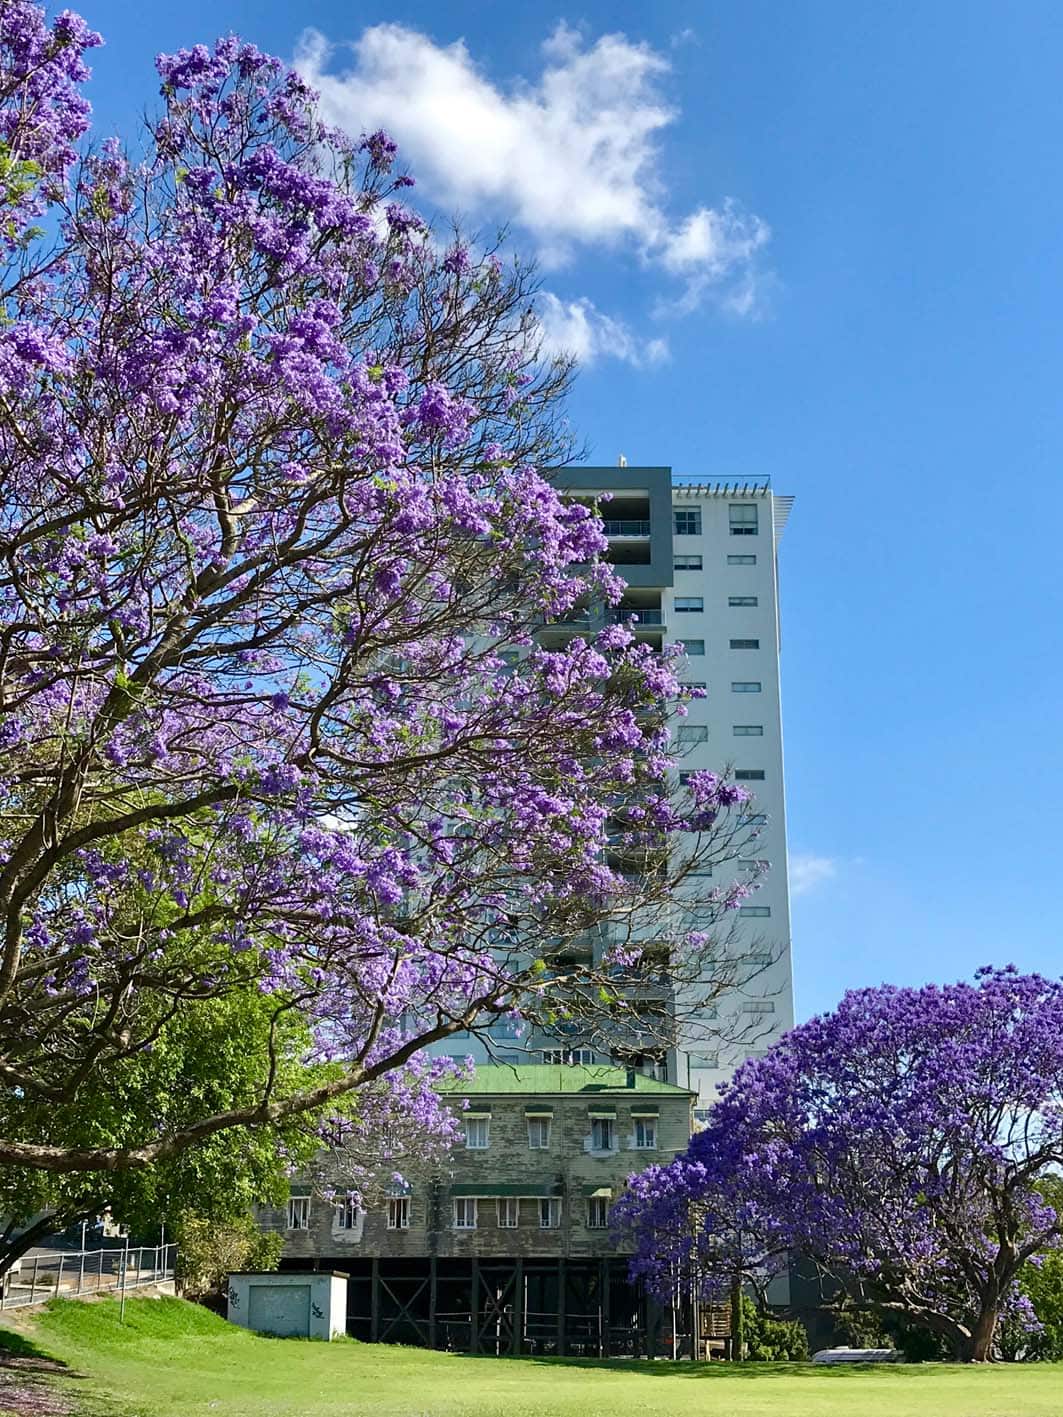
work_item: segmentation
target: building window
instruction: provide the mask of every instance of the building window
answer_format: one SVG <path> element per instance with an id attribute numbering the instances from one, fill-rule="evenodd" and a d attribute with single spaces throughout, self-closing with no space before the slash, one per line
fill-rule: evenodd
<path id="1" fill-rule="evenodd" d="M 764 859 L 741 859 L 738 864 L 740 870 L 747 874 L 758 874 L 768 868 L 770 863 Z"/>
<path id="2" fill-rule="evenodd" d="M 683 613 L 700 612 L 704 610 L 704 601 L 703 597 L 674 597 L 674 608 L 676 612 Z"/>
<path id="3" fill-rule="evenodd" d="M 519 1224 L 519 1199 L 515 1197 L 507 1197 L 497 1199 L 497 1224 L 499 1228 L 517 1228 Z"/>
<path id="4" fill-rule="evenodd" d="M 591 1122 L 591 1151 L 608 1152 L 616 1149 L 615 1134 L 615 1119 L 605 1118 L 594 1118 Z"/>
<path id="5" fill-rule="evenodd" d="M 528 1137 L 528 1144 L 530 1149 L 548 1149 L 550 1144 L 551 1122 L 550 1117 L 531 1117 L 527 1119 Z"/>
<path id="6" fill-rule="evenodd" d="M 693 770 L 681 770 L 678 774 L 678 780 L 680 787 L 684 787 L 688 786 Z"/>
<path id="7" fill-rule="evenodd" d="M 597 1060 L 593 1050 L 585 1048 L 572 1048 L 570 1049 L 550 1049 L 541 1051 L 542 1063 L 550 1065 L 593 1065 Z"/>
<path id="8" fill-rule="evenodd" d="M 674 569 L 677 571 L 701 571 L 703 568 L 703 559 L 701 554 L 677 554 L 674 558 Z"/>
<path id="9" fill-rule="evenodd" d="M 719 1056 L 718 1052 L 706 1052 L 702 1053 L 694 1053 L 690 1054 L 690 1063 L 692 1067 L 712 1069 L 718 1068 L 719 1064 Z"/>
<path id="10" fill-rule="evenodd" d="M 768 817 L 764 814 L 750 814 L 743 817 L 743 824 L 752 827 L 762 827 L 767 825 Z"/>
<path id="11" fill-rule="evenodd" d="M 477 1200 L 473 1198 L 454 1198 L 454 1228 L 460 1230 L 475 1230 L 477 1226 Z"/>
<path id="12" fill-rule="evenodd" d="M 287 1230 L 309 1230 L 310 1196 L 293 1196 L 288 1199 L 287 1210 Z"/>
<path id="13" fill-rule="evenodd" d="M 335 1204 L 333 1218 L 333 1230 L 354 1230 L 358 1228 L 361 1212 L 357 1201 L 352 1198 L 348 1198 Z"/>
<path id="14" fill-rule="evenodd" d="M 758 693 L 762 692 L 762 685 L 761 681 L 731 681 L 731 690 L 735 693 Z"/>
<path id="15" fill-rule="evenodd" d="M 404 1230 L 409 1228 L 410 1208 L 409 1197 L 390 1197 L 387 1206 L 387 1230 Z"/>
<path id="16" fill-rule="evenodd" d="M 539 1229 L 550 1229 L 559 1228 L 561 1221 L 561 1200 L 553 1198 L 539 1198 Z"/>
<path id="17" fill-rule="evenodd" d="M 702 531 L 701 508 L 687 509 L 675 508 L 674 513 L 674 532 L 678 535 L 700 535 Z"/>
<path id="18" fill-rule="evenodd" d="M 769 906 L 755 905 L 749 906 L 740 906 L 738 914 L 743 917 L 758 918 L 766 918 L 771 916 L 771 910 Z"/>
<path id="19" fill-rule="evenodd" d="M 755 503 L 749 504 L 730 504 L 729 510 L 730 535 L 758 535 L 758 508 Z"/>
<path id="20" fill-rule="evenodd" d="M 759 649 L 760 645 L 759 639 L 753 638 L 731 638 L 729 644 L 731 649 L 746 650 L 754 650 Z"/>
<path id="21" fill-rule="evenodd" d="M 736 781 L 761 781 L 765 780 L 765 774 L 764 770 L 758 769 L 736 769 L 734 775 Z M 747 817 L 747 821 L 753 820 Z"/>
<path id="22" fill-rule="evenodd" d="M 703 691 L 707 690 L 707 683 L 704 681 L 685 681 L 682 687 L 687 690 L 698 690 Z"/>
<path id="23" fill-rule="evenodd" d="M 680 743 L 700 743 L 708 740 L 708 729 L 706 725 L 684 724 L 679 726 L 677 736 Z"/>
<path id="24" fill-rule="evenodd" d="M 741 737 L 754 736 L 763 736 L 763 726 L 750 724 L 737 724 L 733 726 L 733 735 Z"/>
<path id="25" fill-rule="evenodd" d="M 464 1124 L 465 1144 L 467 1149 L 489 1149 L 489 1132 L 490 1118 L 486 1116 L 480 1117 L 465 1117 Z"/>
<path id="26" fill-rule="evenodd" d="M 683 638 L 678 641 L 686 655 L 691 656 L 703 656 L 705 653 L 705 643 L 704 639 L 695 639 Z"/>
<path id="27" fill-rule="evenodd" d="M 588 1200 L 587 1223 L 588 1228 L 599 1229 L 608 1229 L 609 1215 L 610 1206 L 608 1197 L 591 1196 Z"/>
<path id="28" fill-rule="evenodd" d="M 655 1150 L 657 1146 L 657 1124 L 656 1119 L 648 1118 L 635 1118 L 634 1123 L 634 1143 L 635 1149 L 644 1150 Z"/>
<path id="29" fill-rule="evenodd" d="M 765 1015 L 775 1013 L 775 1005 L 773 1001 L 769 1000 L 748 1001 L 743 1007 L 743 1012 L 748 1015 Z"/>
<path id="30" fill-rule="evenodd" d="M 728 596 L 728 606 L 732 608 L 753 607 L 758 607 L 758 597 L 754 595 L 748 595 L 744 596 Z"/>
<path id="31" fill-rule="evenodd" d="M 733 566 L 752 566 L 757 564 L 757 558 L 755 554 L 729 554 L 727 557 L 727 564 Z"/>

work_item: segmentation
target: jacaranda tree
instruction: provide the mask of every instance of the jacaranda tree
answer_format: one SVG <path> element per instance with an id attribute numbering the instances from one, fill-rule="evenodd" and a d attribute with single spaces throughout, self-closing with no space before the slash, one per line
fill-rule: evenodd
<path id="1" fill-rule="evenodd" d="M 1063 1166 L 1063 984 L 1008 968 L 982 970 L 973 983 L 917 988 L 882 987 L 848 993 L 836 1011 L 795 1028 L 763 1057 L 744 1063 L 683 1158 L 635 1177 L 617 1218 L 639 1249 L 634 1268 L 658 1289 L 694 1282 L 711 1296 L 727 1293 L 736 1275 L 764 1277 L 789 1254 L 812 1262 L 844 1303 L 939 1334 L 960 1359 L 989 1358 L 999 1317 L 1023 1308 L 1015 1280 L 1031 1258 L 1061 1248 L 1063 1220 L 1046 1198 L 1043 1180 Z"/>
<path id="2" fill-rule="evenodd" d="M 695 889 L 703 860 L 736 855 L 748 843 L 739 788 L 705 771 L 677 798 L 668 787 L 667 716 L 681 701 L 673 669 L 621 626 L 546 653 L 535 631 L 592 596 L 613 603 L 620 592 L 594 510 L 565 503 L 537 469 L 557 467 L 568 451 L 559 409 L 572 367 L 540 357 L 529 270 L 457 239 L 439 242 L 408 204 L 386 133 L 350 138 L 317 122 L 312 93 L 280 63 L 234 38 L 160 57 L 161 111 L 130 150 L 114 139 L 78 157 L 87 124 L 84 55 L 99 39 L 69 13 L 51 24 L 25 0 L 0 0 L 0 201 L 3 205 L 3 322 L 0 328 L 0 872 L 0 1164 L 93 1174 L 149 1164 L 232 1128 L 325 1114 L 342 1099 L 351 1128 L 393 1107 L 432 1126 L 432 1080 L 446 1064 L 421 1062 L 424 1045 L 515 1015 L 552 1027 L 601 1016 L 615 1030 L 653 998 L 696 1008 L 736 978 L 720 939 L 740 888 Z M 102 1089 L 201 1005 L 243 990 L 269 999 L 276 1022 L 261 1049 L 255 1095 L 221 1108 L 196 1092 L 154 1126 L 44 1137 L 33 1120 Z M 284 1055 L 284 1019 L 296 1012 L 312 1029 L 304 1079 Z M 637 936 L 656 935 L 655 966 L 668 987 L 639 992 Z M 574 962 L 565 944 L 598 928 L 609 947 Z"/>

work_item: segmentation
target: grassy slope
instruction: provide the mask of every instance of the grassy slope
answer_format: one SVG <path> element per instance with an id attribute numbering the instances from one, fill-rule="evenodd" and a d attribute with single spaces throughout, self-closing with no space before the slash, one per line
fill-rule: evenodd
<path id="1" fill-rule="evenodd" d="M 759 1365 L 616 1364 L 480 1359 L 344 1341 L 330 1345 L 262 1338 L 232 1327 L 203 1310 L 178 1300 L 129 1300 L 124 1328 L 119 1325 L 117 1302 L 58 1302 L 21 1333 L 41 1351 L 64 1361 L 82 1380 L 59 1380 L 79 1411 L 121 1413 L 123 1417 L 207 1417 L 337 1417 L 341 1414 L 371 1414 L 375 1417 L 695 1417 L 997 1417 L 1058 1417 L 1063 1410 L 1063 1369 L 1052 1366 L 968 1368 L 936 1366 L 849 1370 Z"/>

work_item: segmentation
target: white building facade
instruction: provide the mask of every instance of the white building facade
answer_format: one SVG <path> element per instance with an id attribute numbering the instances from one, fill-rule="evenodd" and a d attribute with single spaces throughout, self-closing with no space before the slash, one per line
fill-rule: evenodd
<path id="1" fill-rule="evenodd" d="M 724 482 L 674 475 L 668 467 L 564 468 L 553 479 L 567 495 L 599 506 L 609 544 L 608 557 L 628 584 L 620 606 L 608 611 L 598 606 L 544 628 L 540 638 L 545 646 L 561 645 L 574 634 L 593 634 L 610 619 L 621 619 L 655 648 L 681 643 L 680 679 L 704 690 L 674 727 L 680 775 L 697 769 L 728 770 L 755 796 L 748 809 L 759 831 L 747 857 L 731 864 L 732 874 L 757 880 L 756 888 L 738 909 L 726 948 L 742 959 L 739 982 L 666 1055 L 646 1056 L 646 1070 L 696 1093 L 695 1118 L 700 1120 L 722 1083 L 746 1056 L 762 1051 L 793 1025 L 793 1004 L 781 700 L 778 547 L 793 499 L 776 495 L 766 481 Z M 589 1064 L 626 1061 L 580 1039 L 525 1038 L 504 1022 L 494 1027 L 490 1050 L 474 1039 L 450 1039 L 441 1051 L 485 1061 Z"/>

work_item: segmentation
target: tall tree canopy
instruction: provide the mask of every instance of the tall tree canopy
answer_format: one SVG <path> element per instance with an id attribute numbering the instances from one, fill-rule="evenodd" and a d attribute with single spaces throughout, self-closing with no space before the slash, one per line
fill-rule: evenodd
<path id="1" fill-rule="evenodd" d="M 594 511 L 565 503 L 538 470 L 563 462 L 568 446 L 558 411 L 572 368 L 540 357 L 530 272 L 459 239 L 442 244 L 407 204 L 393 142 L 380 131 L 354 140 L 319 123 L 310 91 L 278 61 L 233 38 L 158 58 L 162 109 L 130 153 L 114 139 L 78 158 L 87 123 L 84 55 L 99 39 L 69 13 L 51 24 L 25 0 L 0 0 L 0 202 L 4 206 L 0 372 L 0 994 L 1 1163 L 60 1172 L 114 1170 L 149 1164 L 232 1127 L 274 1125 L 390 1079 L 403 1111 L 432 1125 L 434 1064 L 421 1061 L 424 1045 L 498 1017 L 639 1016 L 637 935 L 669 941 L 654 1017 L 714 998 L 742 968 L 720 945 L 728 914 L 747 886 L 701 887 L 700 861 L 732 857 L 749 845 L 740 789 L 706 771 L 678 797 L 669 789 L 667 714 L 682 701 L 672 667 L 620 626 L 547 653 L 535 630 L 591 596 L 615 603 L 620 591 Z M 112 1083 L 179 1018 L 241 990 L 268 998 L 274 1013 L 253 1095 L 222 1107 L 209 1095 L 160 1128 L 120 1128 L 107 1142 L 39 1134 L 32 1119 Z M 310 1023 L 312 1080 L 283 1065 L 284 1019 L 293 1012 Z M 606 952 L 572 965 L 564 943 L 599 926 L 610 935 Z"/>
<path id="2" fill-rule="evenodd" d="M 1007 969 L 983 969 L 974 983 L 916 988 L 881 987 L 848 993 L 837 1010 L 794 1029 L 763 1057 L 744 1063 L 683 1158 L 634 1178 L 618 1218 L 638 1245 L 637 1271 L 664 1290 L 682 1277 L 718 1295 L 738 1276 L 764 1275 L 792 1254 L 810 1259 L 845 1302 L 942 1335 L 958 1357 L 979 1360 L 990 1355 L 999 1316 L 1016 1301 L 1016 1277 L 1030 1258 L 1061 1248 L 1063 1220 L 1046 1198 L 1043 1180 L 1063 1167 L 1063 983 Z"/>

